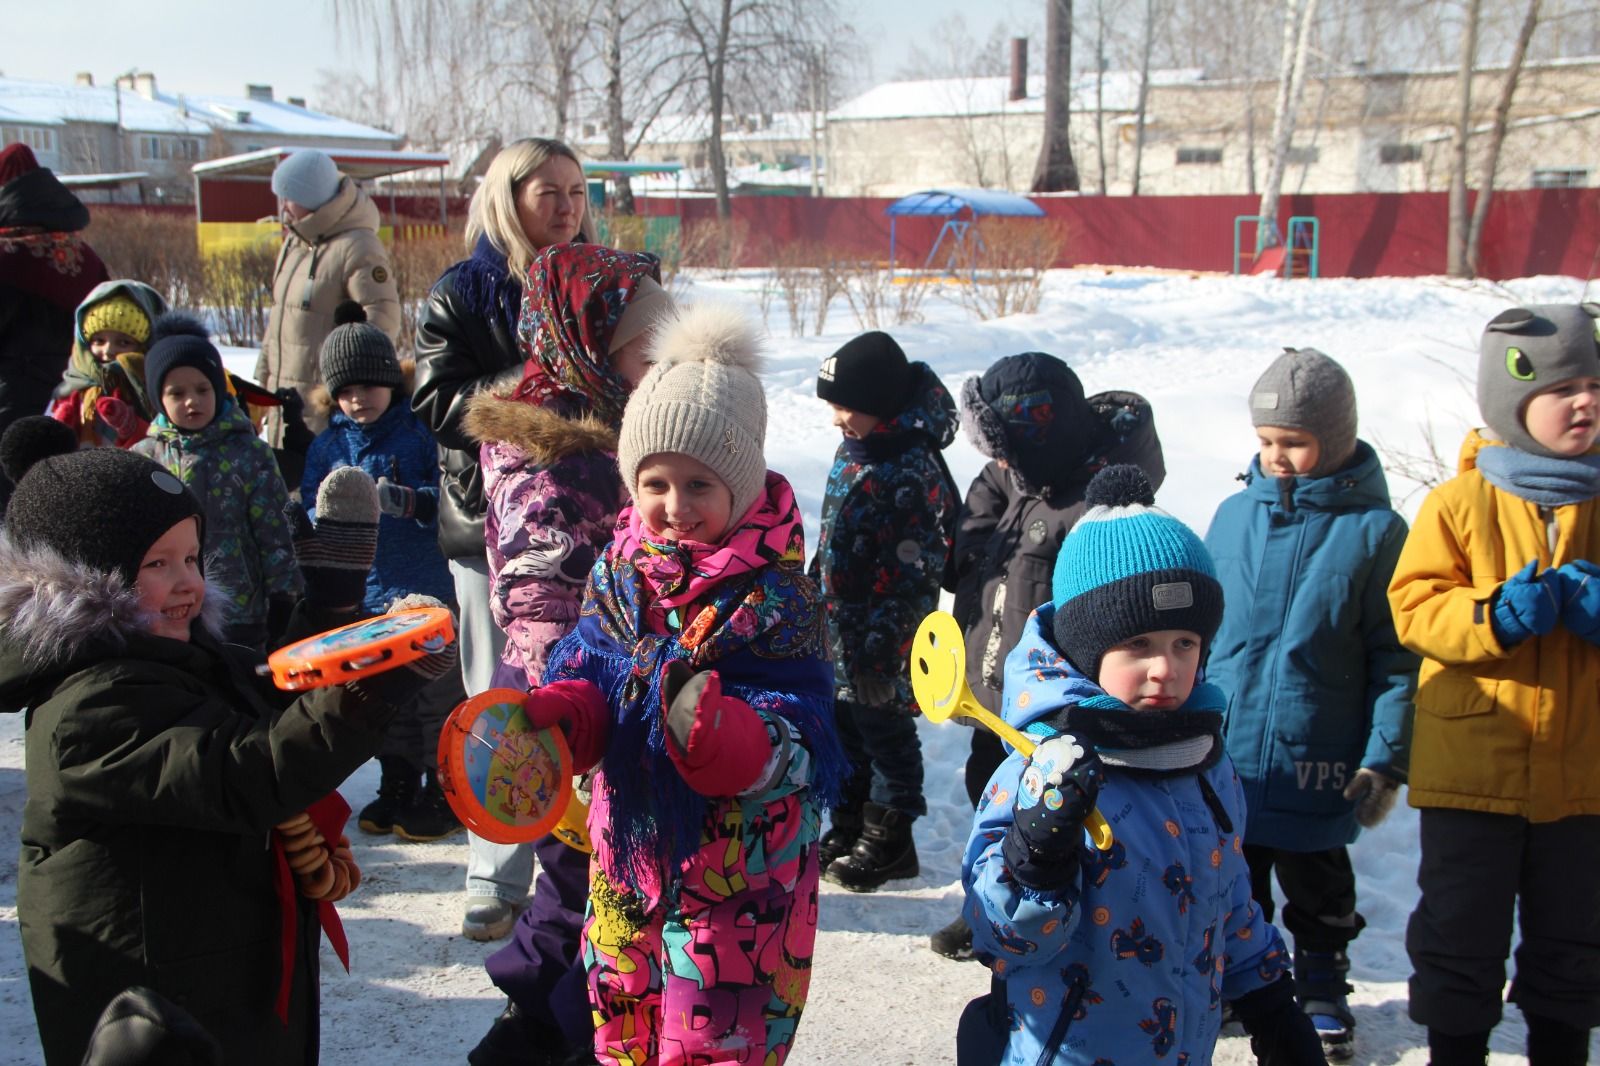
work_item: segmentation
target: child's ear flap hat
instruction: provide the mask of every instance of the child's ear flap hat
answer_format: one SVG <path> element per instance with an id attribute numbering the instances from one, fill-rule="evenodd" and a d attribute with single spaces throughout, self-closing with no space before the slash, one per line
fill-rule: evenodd
<path id="1" fill-rule="evenodd" d="M 177 367 L 188 367 L 199 370 L 208 379 L 214 390 L 218 413 L 222 411 L 222 402 L 230 395 L 226 373 L 220 354 L 209 338 L 209 331 L 196 317 L 182 312 L 168 312 L 157 318 L 150 333 L 151 341 L 144 363 L 146 393 L 155 409 L 160 410 L 162 385 L 168 374 Z"/>
<path id="2" fill-rule="evenodd" d="M 1065 362 L 1048 353 L 1028 352 L 999 359 L 978 378 L 968 378 L 961 390 L 961 424 L 973 446 L 988 459 L 1003 460 L 1034 490 L 1048 494 L 1053 486 L 1071 481 L 1091 457 L 1098 421 L 1088 403 L 1080 380 Z"/>
<path id="3" fill-rule="evenodd" d="M 1580 304 L 1532 305 L 1505 310 L 1487 324 L 1480 345 L 1477 390 L 1479 408 L 1486 425 L 1502 440 L 1514 448 L 1537 455 L 1554 458 L 1559 456 L 1534 440 L 1522 421 L 1525 405 L 1532 396 L 1560 382 L 1577 377 L 1600 377 L 1600 303 L 1587 302 Z"/>
<path id="4" fill-rule="evenodd" d="M 1316 439 L 1320 447 L 1319 461 L 1305 475 L 1318 478 L 1340 470 L 1355 452 L 1357 441 L 1357 407 L 1353 383 L 1342 366 L 1319 350 L 1286 348 L 1255 383 L 1250 394 L 1252 425 L 1302 430 Z"/>
<path id="5" fill-rule="evenodd" d="M 1202 660 L 1221 621 L 1223 597 L 1211 557 L 1200 538 L 1181 521 L 1154 507 L 1154 494 L 1144 473 L 1132 464 L 1105 467 L 1088 484 L 1085 497 L 1087 509 L 1065 539 L 1056 562 L 1052 583 L 1053 631 L 1059 649 L 1086 678 L 1096 679 L 1105 651 L 1141 633 L 1174 629 L 1194 631 L 1202 640 Z"/>
<path id="6" fill-rule="evenodd" d="M 0 438 L 0 467 L 16 486 L 4 517 L 4 530 L 13 544 L 21 548 L 46 548 L 98 572 L 118 574 L 131 586 L 136 583 L 141 562 L 152 545 L 183 519 L 193 517 L 202 523 L 197 531 L 204 543 L 203 512 L 196 495 L 159 463 L 136 453 L 114 448 L 78 449 L 76 435 L 68 426 L 42 415 L 19 419 Z"/>
<path id="7" fill-rule="evenodd" d="M 704 302 L 680 311 L 657 327 L 653 349 L 656 362 L 633 393 L 623 413 L 618 449 L 619 472 L 630 495 L 635 493 L 639 466 L 651 455 L 670 451 L 689 455 L 716 472 L 731 490 L 733 519 L 742 518 L 764 490 L 766 474 L 764 447 L 767 413 L 764 390 L 757 375 L 761 364 L 759 336 L 749 319 L 738 309 Z"/>

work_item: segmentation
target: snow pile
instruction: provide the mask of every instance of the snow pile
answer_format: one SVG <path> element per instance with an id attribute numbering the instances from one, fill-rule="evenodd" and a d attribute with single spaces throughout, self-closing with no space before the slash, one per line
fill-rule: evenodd
<path id="1" fill-rule="evenodd" d="M 1283 345 L 1319 347 L 1344 363 L 1357 384 L 1363 436 L 1387 454 L 1426 455 L 1430 434 L 1451 468 L 1462 435 L 1476 418 L 1471 386 L 1481 325 L 1511 302 L 1576 301 L 1583 283 L 1567 278 L 1533 278 L 1490 288 L 1425 279 L 1300 281 L 1054 272 L 1038 314 L 974 323 L 951 301 L 929 300 L 924 323 L 892 329 L 911 358 L 928 361 L 952 390 L 1000 356 L 1035 349 L 1058 354 L 1076 369 L 1090 393 L 1110 388 L 1136 389 L 1152 401 L 1169 471 L 1158 502 L 1202 531 L 1254 449 L 1246 391 Z M 825 884 L 810 1003 L 791 1062 L 796 1066 L 862 1062 L 931 1064 L 953 1062 L 955 1024 L 964 1003 L 987 988 L 987 970 L 931 955 L 926 936 L 955 916 L 960 902 L 959 861 L 970 818 L 961 776 L 969 736 L 963 727 L 921 723 L 930 813 L 916 827 L 923 876 L 862 897 Z M 359 893 L 340 907 L 352 946 L 353 974 L 345 975 L 329 952 L 324 957 L 323 1060 L 351 1066 L 459 1062 L 486 1029 L 502 1001 L 481 970 L 490 947 L 465 940 L 458 934 L 465 845 L 458 840 L 420 846 L 356 833 L 356 855 L 367 876 Z M 1417 814 L 1402 806 L 1383 828 L 1366 834 L 1353 850 L 1367 930 L 1352 948 L 1359 1061 L 1420 1066 L 1427 1061 L 1424 1035 L 1406 1017 L 1405 923 L 1416 897 Z M 814 392 L 814 369 L 856 328 L 841 300 L 825 337 L 792 340 L 778 310 L 771 321 L 769 462 L 793 481 L 813 539 L 826 475 L 838 438 Z M 0 868 L 0 1064 L 40 1063 L 16 927 L 14 850 Z M 0 835 L 15 841 L 24 797 L 21 715 L 0 715 Z M 686 298 L 712 295 L 758 309 L 763 274 L 749 273 L 728 282 L 698 281 Z M 1523 1029 L 1513 1008 L 1494 1037 L 1492 1063 L 1520 1062 Z M 983 461 L 963 437 L 946 455 L 963 486 L 979 471 Z M 368 764 L 341 790 L 356 808 L 376 792 L 377 766 Z M 1422 498 L 1416 481 L 1393 474 L 1390 487 L 1409 517 Z M 1216 1062 L 1252 1063 L 1246 1040 L 1230 1037 L 1219 1045 Z M 230 352 L 232 368 L 250 373 L 255 353 Z"/>

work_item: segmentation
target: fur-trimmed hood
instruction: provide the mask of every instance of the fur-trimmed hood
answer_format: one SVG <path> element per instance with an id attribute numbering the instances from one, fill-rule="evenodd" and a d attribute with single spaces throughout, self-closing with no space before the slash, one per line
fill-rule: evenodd
<path id="1" fill-rule="evenodd" d="M 547 465 L 572 454 L 597 451 L 614 452 L 618 449 L 618 432 L 596 416 L 587 414 L 576 418 L 565 417 L 553 409 L 513 399 L 504 391 L 483 391 L 468 399 L 462 424 L 467 435 L 480 443 L 505 443 L 525 453 L 532 462 Z"/>
<path id="2" fill-rule="evenodd" d="M 125 647 L 132 636 L 149 633 L 149 616 L 139 605 L 137 592 L 124 578 L 69 559 L 47 546 L 20 547 L 0 531 L 0 705 L 11 704 L 8 691 L 27 684 L 34 675 L 72 666 L 82 658 L 114 653 Z M 199 623 L 213 636 L 220 634 L 225 592 L 208 582 Z"/>
<path id="3" fill-rule="evenodd" d="M 333 414 L 337 413 L 337 404 L 325 383 L 318 383 L 311 391 L 306 400 L 307 412 L 319 415 L 323 421 L 330 420 Z M 394 390 L 391 403 L 408 401 L 414 390 L 416 371 L 416 360 L 409 358 L 398 360 L 403 378 L 402 385 Z"/>

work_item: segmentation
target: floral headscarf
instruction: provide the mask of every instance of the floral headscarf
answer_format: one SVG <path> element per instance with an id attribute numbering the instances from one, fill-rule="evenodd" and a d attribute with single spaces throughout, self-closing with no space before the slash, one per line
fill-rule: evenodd
<path id="1" fill-rule="evenodd" d="M 520 349 L 526 360 L 515 398 L 540 406 L 559 406 L 574 414 L 591 412 L 609 425 L 618 426 L 631 386 L 612 366 L 609 356 L 610 339 L 641 277 L 648 276 L 659 282 L 659 259 L 651 254 L 620 251 L 596 244 L 568 243 L 546 247 L 531 264 L 517 330 Z"/>

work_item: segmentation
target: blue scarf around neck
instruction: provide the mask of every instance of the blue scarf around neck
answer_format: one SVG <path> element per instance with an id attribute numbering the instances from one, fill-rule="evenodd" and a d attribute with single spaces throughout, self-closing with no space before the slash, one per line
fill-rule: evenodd
<path id="1" fill-rule="evenodd" d="M 1538 505 L 1555 507 L 1584 502 L 1600 495 L 1600 455 L 1592 454 L 1569 459 L 1535 455 L 1510 446 L 1483 447 L 1476 455 L 1476 467 L 1493 486 Z"/>

